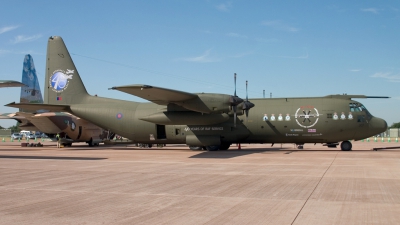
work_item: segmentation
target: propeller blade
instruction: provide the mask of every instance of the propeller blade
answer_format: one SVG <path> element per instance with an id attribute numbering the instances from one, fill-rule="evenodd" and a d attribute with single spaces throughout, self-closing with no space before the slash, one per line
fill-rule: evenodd
<path id="1" fill-rule="evenodd" d="M 233 106 L 234 112 L 234 127 L 236 127 L 236 121 L 237 117 L 236 119 L 237 115 L 237 106 Z"/>
<path id="2" fill-rule="evenodd" d="M 236 93 L 236 80 L 237 76 L 235 72 L 234 75 L 234 89 L 235 87 L 234 94 L 235 98 L 237 96 Z"/>
<path id="3" fill-rule="evenodd" d="M 243 99 L 239 98 L 236 94 L 236 82 L 237 76 L 235 72 L 234 74 L 234 96 L 231 96 L 230 101 L 232 107 L 233 105 L 234 117 L 234 127 L 236 127 L 237 113 L 237 105 L 241 103 L 242 101 L 243 103 Z"/>
<path id="4" fill-rule="evenodd" d="M 246 79 L 246 100 L 248 103 L 248 82 Z"/>

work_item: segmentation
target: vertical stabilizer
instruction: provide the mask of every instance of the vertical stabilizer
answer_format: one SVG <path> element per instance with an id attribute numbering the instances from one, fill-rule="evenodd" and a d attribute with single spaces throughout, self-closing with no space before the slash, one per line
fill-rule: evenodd
<path id="1" fill-rule="evenodd" d="M 43 103 L 42 93 L 41 92 L 38 80 L 37 75 L 34 64 L 33 59 L 31 55 L 27 54 L 24 59 L 23 65 L 22 76 L 22 83 L 26 85 L 26 86 L 21 87 L 20 102 L 23 103 Z"/>
<path id="2" fill-rule="evenodd" d="M 44 95 L 45 103 L 50 104 L 62 104 L 66 105 L 73 104 L 77 104 L 82 102 L 88 94 L 80 77 L 78 72 L 66 47 L 62 38 L 57 36 L 54 36 L 49 38 L 48 42 L 46 64 L 45 91 Z"/>

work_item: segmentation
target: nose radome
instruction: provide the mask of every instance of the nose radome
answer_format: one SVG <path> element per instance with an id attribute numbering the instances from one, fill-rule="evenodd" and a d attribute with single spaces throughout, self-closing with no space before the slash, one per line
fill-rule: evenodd
<path id="1" fill-rule="evenodd" d="M 373 129 L 376 134 L 378 134 L 386 131 L 388 127 L 386 121 L 380 118 L 374 117 L 370 120 L 370 128 Z"/>

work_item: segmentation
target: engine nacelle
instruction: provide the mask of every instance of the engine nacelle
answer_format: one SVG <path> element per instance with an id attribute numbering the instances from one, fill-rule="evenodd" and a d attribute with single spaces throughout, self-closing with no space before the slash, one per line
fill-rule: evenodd
<path id="1" fill-rule="evenodd" d="M 192 99 L 187 101 L 175 102 L 173 103 L 175 104 L 192 111 L 210 114 L 219 113 L 229 113 L 231 110 L 231 104 L 230 100 L 231 96 L 230 95 L 222 94 L 209 94 L 199 93 L 197 98 Z"/>

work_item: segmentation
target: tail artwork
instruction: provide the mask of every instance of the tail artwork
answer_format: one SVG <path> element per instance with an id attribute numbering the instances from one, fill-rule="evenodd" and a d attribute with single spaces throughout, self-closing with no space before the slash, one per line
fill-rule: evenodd
<path id="1" fill-rule="evenodd" d="M 21 91 L 20 100 L 21 103 L 43 103 L 42 93 L 41 92 L 33 59 L 31 55 L 27 54 L 24 59 L 23 65 L 22 78 L 22 83 L 26 85 L 26 86 L 21 87 Z"/>

